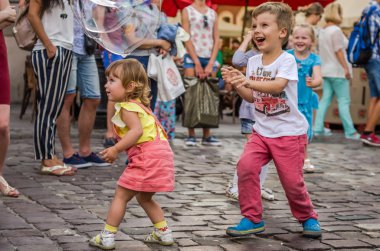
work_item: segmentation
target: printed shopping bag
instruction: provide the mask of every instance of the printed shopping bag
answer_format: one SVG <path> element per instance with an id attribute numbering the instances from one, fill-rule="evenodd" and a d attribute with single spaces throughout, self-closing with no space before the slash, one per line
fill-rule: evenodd
<path id="1" fill-rule="evenodd" d="M 158 92 L 158 96 L 159 100 L 164 101 L 168 101 L 173 100 L 185 92 L 184 85 L 179 71 L 172 58 L 168 54 L 166 57 L 162 57 L 162 55 L 156 56 L 153 54 L 151 54 L 149 59 L 148 66 L 148 76 L 153 79 L 157 80 Z"/>
<path id="2" fill-rule="evenodd" d="M 184 97 L 184 103 L 183 126 L 189 128 L 217 128 L 219 124 L 219 101 L 218 78 L 212 78 L 202 79 L 191 77 L 193 78 L 185 77 L 184 82 L 186 90 Z"/>

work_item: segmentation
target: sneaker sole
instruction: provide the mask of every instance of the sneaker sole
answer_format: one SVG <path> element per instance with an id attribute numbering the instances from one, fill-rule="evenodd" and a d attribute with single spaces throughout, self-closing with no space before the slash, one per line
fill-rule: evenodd
<path id="1" fill-rule="evenodd" d="M 196 146 L 196 143 L 185 143 L 186 146 Z"/>
<path id="2" fill-rule="evenodd" d="M 265 229 L 264 225 L 263 227 L 258 228 L 250 230 L 241 231 L 233 230 L 226 230 L 226 234 L 230 236 L 235 237 L 245 236 L 247 235 L 260 233 L 264 231 Z"/>
<path id="3" fill-rule="evenodd" d="M 100 244 L 98 244 L 95 242 L 90 241 L 89 244 L 91 246 L 97 247 L 104 250 L 112 250 L 116 248 L 116 245 L 113 245 L 109 247 L 106 247 Z"/>
<path id="4" fill-rule="evenodd" d="M 78 169 L 83 169 L 91 167 L 93 165 L 90 163 L 88 163 L 76 165 L 68 163 L 64 163 L 67 165 L 74 167 Z"/>
<path id="5" fill-rule="evenodd" d="M 309 231 L 303 231 L 302 235 L 305 237 L 310 238 L 318 238 L 322 236 L 322 233 L 321 232 Z"/>
<path id="6" fill-rule="evenodd" d="M 155 243 L 165 246 L 170 246 L 174 244 L 176 242 L 172 241 L 174 242 L 164 242 L 160 241 L 156 240 L 158 241 L 155 241 L 151 240 L 153 241 L 148 241 L 144 240 L 145 243 Z"/>
<path id="7" fill-rule="evenodd" d="M 359 139 L 361 140 L 363 144 L 371 146 L 380 147 L 380 144 L 377 144 L 365 139 Z"/>
<path id="8" fill-rule="evenodd" d="M 108 167 L 112 165 L 109 163 L 93 163 L 89 162 L 93 165 L 91 166 L 98 167 Z"/>
<path id="9" fill-rule="evenodd" d="M 222 146 L 222 144 L 220 143 L 202 143 L 202 145 L 209 146 Z"/>

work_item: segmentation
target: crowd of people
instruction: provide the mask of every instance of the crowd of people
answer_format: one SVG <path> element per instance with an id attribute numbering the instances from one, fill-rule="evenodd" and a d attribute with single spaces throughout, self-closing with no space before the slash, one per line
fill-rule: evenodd
<path id="1" fill-rule="evenodd" d="M 261 199 L 275 200 L 272 191 L 264 186 L 269 161 L 273 160 L 288 200 L 293 216 L 303 225 L 303 236 L 314 238 L 322 236 L 317 216 L 303 180 L 303 172 L 314 172 L 315 168 L 307 154 L 307 147 L 314 136 L 330 136 L 332 131 L 324 126 L 324 119 L 332 98 L 336 95 L 345 138 L 352 140 L 361 140 L 363 144 L 380 147 L 380 140 L 375 134 L 375 128 L 380 116 L 380 91 L 379 60 L 380 0 L 372 0 L 363 13 L 375 8 L 370 18 L 371 39 L 373 43 L 371 58 L 365 66 L 371 93 L 366 126 L 362 134 L 355 129 L 350 112 L 350 81 L 352 77 L 352 69 L 346 54 L 348 41 L 340 26 L 342 19 L 342 7 L 335 1 L 324 8 L 317 2 L 299 10 L 305 12 L 305 21 L 301 24 L 294 24 L 294 13 L 286 3 L 268 2 L 256 7 L 252 13 L 252 28 L 241 43 L 235 39 L 232 44 L 235 51 L 232 60 L 232 66 L 223 65 L 220 53 L 217 13 L 206 5 L 205 0 L 194 0 L 192 4 L 182 10 L 182 27 L 191 37 L 185 44 L 186 52 L 183 59 L 184 77 L 203 79 L 210 77 L 219 77 L 222 84 L 218 87 L 233 89 L 242 99 L 239 112 L 242 134 L 248 139 L 227 191 L 227 196 L 238 200 L 243 218 L 236 226 L 226 229 L 229 236 L 242 236 L 264 231 L 263 211 Z M 107 80 L 105 87 L 108 99 L 107 114 L 107 129 L 104 142 L 105 150 L 95 154 L 91 149 L 91 135 L 100 98 L 99 82 L 93 49 L 86 47 L 86 35 L 79 21 L 74 16 L 68 0 L 30 0 L 28 18 L 38 38 L 32 52 L 32 64 L 38 81 L 36 118 L 34 124 L 34 142 L 35 158 L 41 162 L 40 173 L 57 176 L 74 175 L 78 169 L 94 166 L 109 167 L 121 152 L 128 154 L 125 170 L 118 180 L 114 198 L 110 207 L 104 230 L 90 240 L 90 244 L 105 249 L 115 248 L 115 235 L 123 218 L 128 202 L 135 197 L 152 222 L 154 229 L 144 240 L 170 246 L 175 242 L 160 205 L 152 198 L 156 192 L 168 192 L 174 190 L 174 165 L 172 148 L 175 135 L 175 100 L 165 101 L 159 100 L 157 82 L 148 76 L 147 71 L 150 54 L 169 56 L 174 43 L 156 36 L 161 25 L 167 24 L 167 18 L 162 14 L 156 31 L 145 38 L 138 48 L 125 58 L 104 49 L 102 54 Z M 15 21 L 16 13 L 7 0 L 0 0 L 0 189 L 4 196 L 18 197 L 20 193 L 6 182 L 3 176 L 3 170 L 9 139 L 10 83 L 5 42 L 1 30 Z M 82 102 L 78 122 L 79 149 L 74 149 L 70 137 L 70 111 L 78 89 Z M 213 135 L 206 125 L 202 130 L 201 144 L 207 146 L 219 146 L 223 143 Z M 160 1 L 152 0 L 144 12 L 149 15 L 159 16 Z M 195 128 L 189 128 L 184 145 L 195 146 L 197 141 Z M 55 136 L 57 130 L 64 158 L 59 160 L 55 146 Z M 104 12 L 98 14 L 107 22 L 112 22 L 112 12 L 104 8 Z M 322 87 L 323 92 L 320 100 L 314 89 Z M 325 23 L 321 29 L 317 26 L 323 15 Z"/>

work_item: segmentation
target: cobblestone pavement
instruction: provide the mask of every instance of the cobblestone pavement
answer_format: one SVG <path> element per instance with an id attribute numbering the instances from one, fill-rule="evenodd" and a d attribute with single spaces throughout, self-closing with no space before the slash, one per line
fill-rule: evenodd
<path id="1" fill-rule="evenodd" d="M 163 247 L 153 244 L 146 245 L 142 240 L 152 229 L 151 223 L 135 200 L 128 205 L 124 220 L 117 235 L 117 250 L 162 250 L 201 251 L 284 250 L 380 250 L 380 222 L 379 149 L 364 147 L 357 141 L 344 140 L 341 134 L 337 133 L 327 139 L 318 139 L 310 145 L 310 157 L 319 170 L 315 173 L 304 176 L 323 229 L 323 238 L 315 240 L 303 238 L 300 233 L 302 229 L 299 223 L 292 217 L 284 194 L 277 177 L 275 169 L 272 164 L 265 186 L 273 190 L 275 195 L 275 202 L 264 202 L 266 227 L 265 233 L 244 238 L 230 238 L 225 235 L 226 227 L 237 223 L 241 217 L 237 202 L 226 198 L 225 193 L 227 182 L 232 176 L 236 162 L 241 152 L 245 140 L 239 135 L 239 125 L 222 125 L 215 133 L 223 139 L 224 147 L 208 147 L 200 146 L 189 148 L 182 145 L 182 139 L 175 139 L 176 188 L 174 192 L 159 194 L 155 197 L 163 208 L 177 243 L 171 247 Z M 105 217 L 114 192 L 116 181 L 124 169 L 125 156 L 121 155 L 119 161 L 111 168 L 91 168 L 78 171 L 77 175 L 70 177 L 58 177 L 39 175 L 38 170 L 39 163 L 33 159 L 32 136 L 32 124 L 26 119 L 20 122 L 12 115 L 12 138 L 5 169 L 5 175 L 9 182 L 20 190 L 22 196 L 16 199 L 0 197 L 0 250 L 41 251 L 68 250 L 97 250 L 88 246 L 88 238 L 103 228 Z M 93 138 L 94 151 L 100 151 L 102 130 L 95 130 Z M 183 136 L 184 128 L 179 128 L 179 137 Z"/>

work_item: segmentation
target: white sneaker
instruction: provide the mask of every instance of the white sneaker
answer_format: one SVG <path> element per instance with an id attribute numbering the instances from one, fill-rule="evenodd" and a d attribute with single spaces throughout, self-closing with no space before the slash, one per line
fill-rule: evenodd
<path id="1" fill-rule="evenodd" d="M 305 159 L 303 169 L 305 173 L 311 173 L 315 172 L 315 168 L 313 164 L 312 166 L 310 159 Z"/>
<path id="2" fill-rule="evenodd" d="M 226 195 L 227 197 L 232 199 L 234 200 L 238 200 L 238 192 L 236 188 L 236 192 L 231 191 L 233 190 L 232 187 L 233 189 L 232 184 L 232 182 L 229 182 L 228 186 L 226 190 Z"/>
<path id="3" fill-rule="evenodd" d="M 169 229 L 165 230 L 167 231 L 161 231 L 156 229 L 144 239 L 144 242 L 151 243 L 157 243 L 161 245 L 168 246 L 174 244 L 174 240 L 172 235 L 172 231 Z"/>
<path id="4" fill-rule="evenodd" d="M 115 234 L 111 233 L 107 231 L 102 231 L 101 233 L 93 237 L 89 242 L 90 245 L 93 246 L 97 247 L 104 250 L 110 250 L 115 249 Z"/>
<path id="5" fill-rule="evenodd" d="M 270 189 L 262 188 L 261 191 L 261 197 L 266 200 L 271 201 L 275 200 L 274 199 L 274 196 L 272 191 Z"/>

